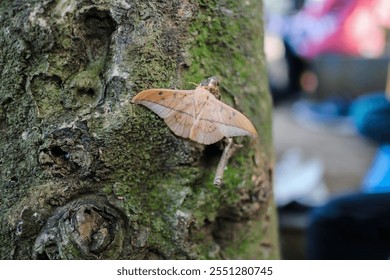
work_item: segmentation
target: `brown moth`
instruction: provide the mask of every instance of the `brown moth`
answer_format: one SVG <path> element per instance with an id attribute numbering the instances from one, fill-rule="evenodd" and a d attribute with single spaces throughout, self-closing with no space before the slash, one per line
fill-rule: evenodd
<path id="1" fill-rule="evenodd" d="M 188 138 L 196 142 L 207 145 L 217 142 L 224 137 L 243 136 L 249 136 L 256 137 L 257 133 L 251 121 L 240 112 L 218 100 L 219 96 L 218 81 L 215 77 L 211 77 L 200 84 L 193 90 L 148 89 L 137 94 L 132 100 L 133 103 L 144 105 L 161 117 L 175 134 L 184 138 Z"/>

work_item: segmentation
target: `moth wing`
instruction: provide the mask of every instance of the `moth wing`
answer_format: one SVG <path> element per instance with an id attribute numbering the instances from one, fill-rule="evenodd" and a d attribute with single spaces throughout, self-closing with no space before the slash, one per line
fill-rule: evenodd
<path id="1" fill-rule="evenodd" d="M 193 106 L 193 90 L 179 90 L 157 89 L 149 89 L 140 92 L 140 93 L 133 97 L 132 102 L 136 104 L 140 104 L 145 106 L 154 112 L 158 115 L 163 118 L 167 117 L 175 112 L 181 112 L 187 109 L 191 106 Z M 193 114 L 193 110 L 191 110 L 190 114 Z"/>
<path id="2" fill-rule="evenodd" d="M 218 115 L 219 119 L 219 128 L 226 138 L 227 137 L 242 136 L 246 136 L 257 137 L 257 131 L 252 123 L 247 117 L 237 110 L 222 102 L 216 99 L 210 101 L 214 103 L 213 107 L 215 107 L 215 115 Z"/>
<path id="3" fill-rule="evenodd" d="M 245 136 L 257 137 L 257 132 L 253 125 L 249 119 L 241 113 L 233 108 L 214 98 L 208 98 L 208 100 L 196 121 L 194 125 L 193 131 L 191 131 L 190 138 L 195 141 L 205 144 L 211 144 L 220 140 L 224 137 Z"/>
<path id="4" fill-rule="evenodd" d="M 186 112 L 187 111 L 174 111 L 176 112 L 172 113 L 167 117 L 164 120 L 170 129 L 177 135 L 184 138 L 189 138 L 190 132 L 192 127 L 194 123 L 194 117 Z"/>
<path id="5" fill-rule="evenodd" d="M 178 90 L 156 89 L 150 89 L 141 92 L 132 99 L 132 102 L 138 104 L 142 104 L 164 119 L 164 120 L 168 126 L 175 134 L 184 138 L 188 138 L 192 127 L 194 123 L 194 115 L 193 90 Z"/>
<path id="6" fill-rule="evenodd" d="M 224 136 L 222 132 L 218 128 L 218 124 L 206 113 L 202 111 L 194 123 L 189 136 L 190 139 L 196 142 L 207 145 L 212 144 L 221 140 Z"/>

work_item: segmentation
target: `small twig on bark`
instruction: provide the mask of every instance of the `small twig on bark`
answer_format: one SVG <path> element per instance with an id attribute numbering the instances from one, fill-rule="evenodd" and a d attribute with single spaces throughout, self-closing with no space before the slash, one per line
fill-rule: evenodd
<path id="1" fill-rule="evenodd" d="M 237 150 L 243 146 L 238 144 L 233 144 L 233 139 L 231 138 L 227 138 L 226 140 L 227 144 L 225 147 L 217 167 L 216 174 L 213 182 L 216 187 L 220 187 L 223 183 L 223 177 L 225 169 L 227 165 L 228 161 L 235 152 Z"/>

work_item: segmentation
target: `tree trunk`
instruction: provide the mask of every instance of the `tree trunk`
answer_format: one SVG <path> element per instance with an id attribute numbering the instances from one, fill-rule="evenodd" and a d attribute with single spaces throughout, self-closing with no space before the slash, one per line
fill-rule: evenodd
<path id="1" fill-rule="evenodd" d="M 32 1 L 1 1 L 0 6 L 0 105 L 0 159 L 1 175 L 0 220 L 0 259 L 265 259 L 278 257 L 276 222 L 271 188 L 273 161 L 271 139 L 271 103 L 267 88 L 267 81 L 262 48 L 262 8 L 259 0 L 242 0 L 104 1 L 100 0 L 82 1 L 36 0 Z M 246 114 L 258 129 L 259 138 L 238 137 L 234 140 L 244 145 L 230 160 L 224 173 L 224 185 L 218 188 L 213 185 L 213 179 L 221 152 L 221 143 L 205 146 L 175 136 L 158 116 L 144 107 L 129 102 L 138 91 L 149 88 L 194 88 L 194 84 L 214 74 L 221 80 L 222 100 Z"/>

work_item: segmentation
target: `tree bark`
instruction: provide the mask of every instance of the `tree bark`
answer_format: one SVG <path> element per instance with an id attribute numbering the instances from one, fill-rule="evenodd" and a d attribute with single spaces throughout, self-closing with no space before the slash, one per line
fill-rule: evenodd
<path id="1" fill-rule="evenodd" d="M 259 0 L 243 0 L 103 1 L 36 0 L 32 1 L 1 1 L 0 8 L 0 105 L 0 167 L 1 171 L 0 200 L 0 259 L 265 259 L 278 257 L 276 223 L 272 192 L 271 100 L 268 93 L 262 41 L 262 8 Z M 222 149 L 221 143 L 205 146 L 175 136 L 158 116 L 141 106 L 131 104 L 130 100 L 139 91 L 149 88 L 194 88 L 193 84 L 215 74 L 221 81 L 222 100 L 246 114 L 258 129 L 258 139 L 239 137 L 234 140 L 243 145 L 230 159 L 224 174 L 224 185 L 218 188 L 212 184 Z"/>

